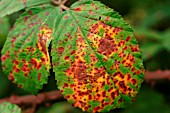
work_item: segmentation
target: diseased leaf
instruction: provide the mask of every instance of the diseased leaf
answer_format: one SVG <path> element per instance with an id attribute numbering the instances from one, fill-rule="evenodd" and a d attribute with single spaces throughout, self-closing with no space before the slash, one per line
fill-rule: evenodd
<path id="1" fill-rule="evenodd" d="M 12 104 L 8 102 L 3 102 L 5 103 L 1 103 L 0 106 L 0 112 L 3 113 L 21 113 L 21 109 L 16 105 Z"/>
<path id="2" fill-rule="evenodd" d="M 1 0 L 0 3 L 0 7 L 1 5 L 0 10 L 0 17 L 1 17 L 11 14 L 27 7 L 29 7 L 42 4 L 47 3 L 51 2 L 49 1 L 51 0 Z"/>
<path id="3" fill-rule="evenodd" d="M 10 76 L 7 77 L 20 87 L 32 93 L 36 94 L 38 90 L 42 88 L 43 84 L 47 83 L 47 81 L 49 74 L 49 70 L 51 65 L 48 51 L 48 47 L 53 37 L 52 34 L 54 23 L 56 16 L 59 12 L 59 8 L 54 8 L 53 6 L 49 5 L 44 5 L 40 6 L 37 6 L 27 10 L 17 21 L 13 28 L 10 32 L 8 36 L 7 40 L 2 51 L 2 57 L 1 57 L 3 69 L 6 74 Z"/>
<path id="4" fill-rule="evenodd" d="M 81 107 L 83 111 L 96 112 L 106 112 L 111 110 L 111 109 L 124 107 L 131 103 L 139 90 L 144 77 L 144 70 L 141 57 L 141 51 L 140 51 L 136 40 L 133 35 L 133 31 L 128 24 L 124 21 L 122 17 L 114 11 L 106 6 L 98 2 L 91 0 L 80 0 L 80 1 L 72 5 L 71 9 L 61 14 L 58 17 L 56 21 L 56 30 L 52 46 L 52 61 L 53 69 L 56 74 L 57 84 L 65 98 L 75 106 Z"/>

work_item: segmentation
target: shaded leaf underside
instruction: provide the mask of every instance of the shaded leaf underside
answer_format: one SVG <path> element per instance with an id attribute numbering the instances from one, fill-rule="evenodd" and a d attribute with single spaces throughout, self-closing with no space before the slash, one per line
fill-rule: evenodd
<path id="1" fill-rule="evenodd" d="M 44 5 L 40 6 L 37 6 L 33 8 L 29 9 L 23 14 L 21 16 L 17 21 L 13 28 L 8 36 L 7 40 L 4 47 L 2 51 L 2 57 L 1 57 L 3 69 L 4 69 L 5 73 L 9 75 L 8 78 L 18 85 L 20 87 L 26 90 L 35 94 L 39 91 L 38 90 L 42 88 L 43 84 L 47 83 L 47 79 L 49 75 L 49 70 L 51 65 L 48 51 L 48 47 L 52 38 L 52 32 L 54 25 L 55 18 L 58 12 L 59 12 L 59 8 L 54 8 L 53 6 L 49 5 Z"/>
<path id="2" fill-rule="evenodd" d="M 56 26 L 52 48 L 52 61 L 53 69 L 56 74 L 56 77 L 58 86 L 65 98 L 76 106 L 81 107 L 84 111 L 101 112 L 106 112 L 114 108 L 123 107 L 132 102 L 138 91 L 143 80 L 143 75 L 144 71 L 142 62 L 141 57 L 141 53 L 139 50 L 136 39 L 134 38 L 132 29 L 125 23 L 121 16 L 120 16 L 115 12 L 111 9 L 97 2 L 90 0 L 82 0 L 72 5 L 71 10 L 66 11 L 58 16 Z"/>
<path id="3" fill-rule="evenodd" d="M 0 7 L 1 5 L 0 10 L 0 17 L 2 17 L 13 13 L 25 8 L 25 7 L 29 7 L 41 4 L 48 3 L 51 1 L 49 0 L 1 0 L 0 3 Z"/>

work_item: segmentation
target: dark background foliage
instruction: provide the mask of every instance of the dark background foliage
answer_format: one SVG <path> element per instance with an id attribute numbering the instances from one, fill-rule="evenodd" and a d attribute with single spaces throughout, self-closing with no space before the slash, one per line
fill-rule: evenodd
<path id="1" fill-rule="evenodd" d="M 165 70 L 170 70 L 170 0 L 98 0 L 100 1 L 113 9 L 121 14 L 127 22 L 131 25 L 134 30 L 135 36 L 140 44 L 140 48 L 143 52 L 143 56 L 145 69 L 150 71 Z M 135 102 L 132 105 L 125 109 L 117 109 L 112 111 L 111 113 L 151 113 L 170 113 L 170 81 L 165 79 L 166 80 L 160 80 L 149 82 L 144 82 Z M 56 113 L 57 110 L 60 113 L 82 113 L 82 111 L 74 108 L 70 105 L 64 100 L 54 102 L 51 107 L 45 107 L 44 103 L 43 105 L 38 106 L 37 113 Z M 28 94 L 28 93 L 18 88 L 8 80 L 6 76 L 3 73 L 0 65 L 0 98 L 7 97 L 14 94 L 17 95 L 24 95 Z M 0 50 L 1 50 L 5 41 L 10 28 L 18 17 L 24 10 L 13 14 L 4 18 L 0 18 Z M 48 84 L 44 86 L 44 88 L 41 92 L 54 90 L 58 90 L 55 84 L 54 75 L 52 72 Z M 69 6 L 77 0 L 69 0 L 66 5 Z"/>

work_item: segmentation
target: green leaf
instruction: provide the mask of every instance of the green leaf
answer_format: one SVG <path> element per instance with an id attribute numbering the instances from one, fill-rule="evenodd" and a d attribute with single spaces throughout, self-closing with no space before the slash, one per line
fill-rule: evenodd
<path id="1" fill-rule="evenodd" d="M 0 30 L 0 48 L 1 48 L 3 43 L 4 43 L 8 33 L 10 27 L 9 20 L 6 16 L 5 18 L 0 18 L 0 25 L 1 23 Z"/>
<path id="2" fill-rule="evenodd" d="M 0 112 L 3 113 L 21 113 L 21 109 L 16 105 L 12 104 L 8 102 L 3 102 L 5 103 L 1 103 L 0 106 Z"/>
<path id="3" fill-rule="evenodd" d="M 6 76 L 4 76 L 4 75 L 1 68 L 1 63 L 0 66 L 0 79 L 1 83 L 0 88 L 0 98 L 2 98 L 8 95 L 6 94 L 9 93 L 10 89 L 10 83 Z"/>
<path id="4" fill-rule="evenodd" d="M 143 87 L 140 92 L 137 96 L 137 100 L 131 105 L 133 106 L 129 106 L 126 110 L 125 108 L 121 113 L 169 113 L 170 109 L 168 102 L 166 102 L 166 99 L 165 99 L 163 94 L 159 94 L 161 93 L 155 91 L 151 88 Z"/>
<path id="5" fill-rule="evenodd" d="M 163 47 L 168 51 L 170 51 L 170 46 L 169 45 L 170 37 L 169 39 L 170 35 L 170 29 L 167 29 L 166 31 L 162 33 L 162 36 L 163 40 L 162 38 L 163 43 Z"/>
<path id="6" fill-rule="evenodd" d="M 160 52 L 163 48 L 162 44 L 158 43 L 149 42 L 145 42 L 141 47 L 141 49 L 143 53 L 143 57 L 144 61 L 145 61 L 151 58 Z"/>
<path id="7" fill-rule="evenodd" d="M 37 6 L 29 9 L 24 13 L 21 16 L 17 21 L 10 32 L 7 38 L 7 40 L 2 51 L 2 55 L 1 59 L 4 72 L 8 75 L 8 78 L 18 85 L 20 87 L 21 87 L 29 92 L 36 94 L 38 90 L 42 88 L 43 84 L 46 84 L 49 74 L 49 70 L 51 65 L 48 50 L 49 45 L 53 37 L 52 33 L 56 16 L 59 12 L 59 8 L 54 8 L 53 6 L 49 5 L 43 5 L 41 6 Z"/>
<path id="8" fill-rule="evenodd" d="M 127 23 L 123 19 L 120 15 L 111 9 L 104 5 L 99 2 L 91 0 L 81 0 L 71 6 L 71 9 L 66 11 L 59 15 L 56 21 L 56 29 L 54 38 L 52 44 L 52 61 L 53 69 L 56 75 L 57 84 L 64 96 L 68 101 L 73 102 L 73 105 L 82 108 L 83 111 L 93 112 L 108 111 L 112 109 L 122 107 L 131 102 L 136 95 L 140 87 L 144 77 L 144 70 L 141 57 L 141 51 L 139 50 L 137 42 L 133 35 L 133 31 Z"/>
<path id="9" fill-rule="evenodd" d="M 73 107 L 69 104 L 67 103 L 69 102 L 58 102 L 52 105 L 52 106 L 48 108 L 48 110 L 43 113 L 57 113 L 55 112 L 60 113 L 85 113 L 83 112 L 79 109 L 77 109 Z M 40 113 L 42 113 L 41 111 Z"/>
<path id="10" fill-rule="evenodd" d="M 27 7 L 29 7 L 42 4 L 49 3 L 50 3 L 50 0 L 1 0 L 0 3 L 0 7 L 1 5 L 0 10 L 0 17 L 3 17 L 7 15 L 11 14 Z"/>

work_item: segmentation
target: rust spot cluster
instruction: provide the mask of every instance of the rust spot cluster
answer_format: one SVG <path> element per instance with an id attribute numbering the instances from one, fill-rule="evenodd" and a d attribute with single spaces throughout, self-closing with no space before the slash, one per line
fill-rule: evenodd
<path id="1" fill-rule="evenodd" d="M 83 37 L 79 28 L 77 31 L 78 36 L 76 44 L 77 50 L 73 50 L 70 54 L 75 56 L 74 62 L 70 60 L 71 65 L 70 68 L 65 71 L 67 76 L 71 77 L 75 82 L 72 84 L 64 83 L 63 88 L 71 88 L 75 93 L 71 95 L 66 95 L 66 99 L 74 101 L 74 106 L 77 106 L 81 108 L 85 111 L 87 111 L 93 107 L 89 104 L 89 100 L 90 101 L 100 102 L 100 105 L 93 108 L 91 112 L 99 112 L 103 109 L 108 105 L 113 105 L 115 102 L 116 97 L 119 103 L 125 102 L 120 95 L 121 94 L 127 95 L 132 98 L 136 96 L 138 86 L 137 85 L 138 81 L 132 77 L 133 75 L 128 72 L 124 75 L 122 71 L 120 65 L 125 68 L 129 68 L 131 72 L 141 74 L 143 70 L 137 70 L 133 65 L 135 62 L 135 57 L 130 53 L 124 52 L 129 49 L 133 52 L 138 52 L 139 50 L 137 46 L 133 46 L 131 45 L 127 46 L 127 42 L 129 42 L 131 38 L 130 36 L 126 37 L 124 41 L 121 36 L 121 38 L 117 37 L 122 30 L 123 32 L 123 28 L 112 27 L 101 22 L 92 25 L 86 38 L 90 41 L 90 43 Z M 109 62 L 109 58 L 114 60 L 114 61 L 110 68 L 111 71 L 116 70 L 113 74 L 107 74 L 106 67 L 102 62 Z M 102 61 L 96 56 L 96 52 L 100 54 L 104 57 Z M 90 63 L 86 61 L 85 56 L 89 55 L 90 59 Z M 62 53 L 64 48 L 58 48 L 58 53 Z M 96 67 L 95 63 L 99 63 L 100 67 Z M 131 84 L 137 88 L 133 89 L 129 84 Z M 65 56 L 65 60 L 67 60 L 69 56 Z M 117 59 L 114 58 L 115 55 L 117 55 Z M 89 47 L 89 43 L 91 47 L 93 48 Z M 114 106 L 115 108 L 119 106 Z M 98 48 L 95 50 L 93 49 Z M 103 31 L 103 33 L 100 32 Z M 105 100 L 108 99 L 108 101 Z"/>
<path id="2" fill-rule="evenodd" d="M 118 48 L 124 43 L 123 40 L 118 43 L 115 38 L 115 36 L 117 36 L 119 32 L 121 32 L 123 29 L 124 28 L 112 27 L 101 22 L 99 22 L 97 23 L 92 25 L 89 31 L 88 38 L 89 39 L 91 40 L 92 46 L 92 47 L 96 47 L 98 48 L 98 52 L 108 57 L 109 56 L 113 54 L 114 53 L 118 52 Z M 98 35 L 101 33 L 101 29 L 103 32 L 102 36 Z"/>
<path id="3" fill-rule="evenodd" d="M 8 52 L 4 55 L 2 55 L 1 60 L 3 62 L 5 62 L 9 57 L 10 59 L 10 51 L 6 51 Z"/>

